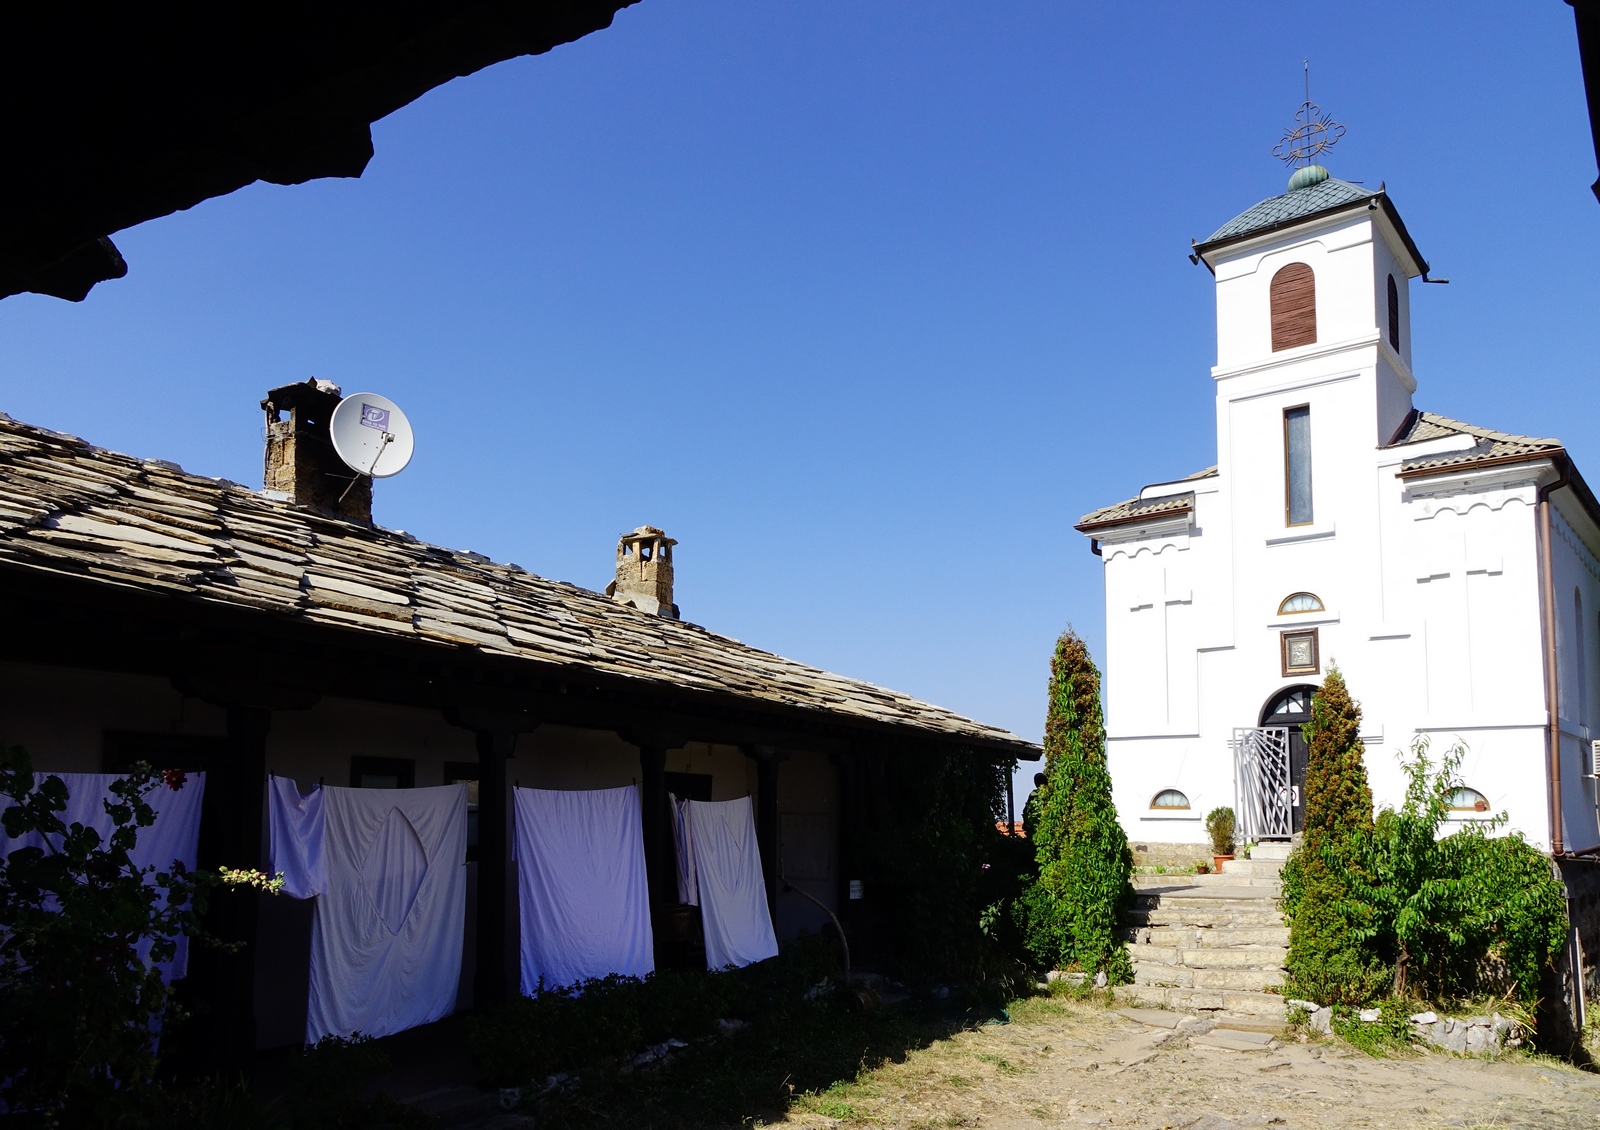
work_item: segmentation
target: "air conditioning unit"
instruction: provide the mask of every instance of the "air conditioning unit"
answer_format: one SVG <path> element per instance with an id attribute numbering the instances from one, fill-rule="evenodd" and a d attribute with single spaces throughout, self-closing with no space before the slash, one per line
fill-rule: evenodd
<path id="1" fill-rule="evenodd" d="M 1600 739 L 1590 741 L 1591 757 L 1591 761 L 1590 770 L 1588 776 L 1600 778 Z"/>

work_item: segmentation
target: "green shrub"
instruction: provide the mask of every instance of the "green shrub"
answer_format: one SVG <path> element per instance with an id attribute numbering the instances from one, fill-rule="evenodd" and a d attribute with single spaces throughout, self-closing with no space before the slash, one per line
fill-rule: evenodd
<path id="1" fill-rule="evenodd" d="M 1284 868 L 1282 903 L 1291 928 L 1285 993 L 1327 1004 L 1353 1007 L 1382 995 L 1448 1001 L 1493 996 L 1529 1003 L 1537 996 L 1540 975 L 1565 944 L 1567 925 L 1563 889 L 1546 858 L 1517 834 L 1500 835 L 1506 816 L 1473 823 L 1441 839 L 1465 748 L 1457 743 L 1434 771 L 1425 737 L 1418 739 L 1403 762 L 1409 785 L 1401 809 L 1386 808 L 1374 819 L 1358 734 L 1360 714 L 1336 670 L 1313 699 L 1313 719 L 1305 728 L 1312 754 L 1307 774 L 1306 836 Z"/>
<path id="2" fill-rule="evenodd" d="M 60 777 L 48 776 L 36 784 L 30 758 L 20 747 L 0 747 L 0 797 L 8 803 L 1 818 L 7 837 L 42 834 L 46 847 L 16 847 L 0 867 L 0 1109 L 46 1111 L 80 1127 L 115 1121 L 145 1100 L 159 1064 L 159 1046 L 149 1033 L 183 1020 L 156 965 L 174 956 L 177 939 L 187 934 L 197 944 L 219 944 L 199 926 L 210 895 L 225 885 L 240 884 L 272 891 L 280 885 L 253 871 L 188 872 L 179 860 L 167 867 L 138 869 L 129 858 L 141 831 L 156 820 L 146 797 L 156 787 L 183 788 L 182 774 L 161 774 L 141 762 L 115 782 L 104 805 L 115 829 L 104 842 L 95 829 L 62 822 L 69 791 Z"/>
<path id="3" fill-rule="evenodd" d="M 1467 751 L 1458 743 L 1447 752 L 1437 772 L 1432 772 L 1426 737 L 1420 737 L 1403 763 L 1409 783 L 1401 810 L 1383 809 L 1370 836 L 1361 839 L 1346 878 L 1349 897 L 1343 909 L 1362 945 L 1393 969 L 1392 994 L 1458 999 L 1487 995 L 1511 996 L 1527 1004 L 1536 998 L 1540 973 L 1565 944 L 1567 928 L 1564 892 L 1547 859 L 1517 834 L 1493 836 L 1506 823 L 1504 814 L 1439 838 L 1450 811 L 1450 795 L 1459 785 L 1456 772 Z"/>
<path id="4" fill-rule="evenodd" d="M 1232 807 L 1222 806 L 1212 810 L 1205 818 L 1205 827 L 1210 838 L 1214 855 L 1223 856 L 1232 855 L 1234 851 L 1235 815 Z"/>
<path id="5" fill-rule="evenodd" d="M 1361 710 L 1351 698 L 1339 669 L 1331 668 L 1322 686 L 1312 698 L 1312 719 L 1302 727 L 1310 748 L 1305 785 L 1305 823 L 1303 843 L 1293 851 L 1282 872 L 1282 906 L 1290 927 L 1290 945 L 1285 964 L 1287 994 L 1328 1004 L 1358 1004 L 1373 998 L 1388 979 L 1386 967 L 1362 942 L 1348 916 L 1349 879 L 1353 873 L 1363 840 L 1372 830 L 1372 799 L 1364 765 L 1364 746 L 1359 737 Z"/>
<path id="6" fill-rule="evenodd" d="M 1038 874 L 1019 897 L 1017 910 L 1030 955 L 1042 965 L 1106 973 L 1113 984 L 1131 980 L 1131 963 L 1116 933 L 1131 897 L 1132 854 L 1116 814 L 1106 758 L 1099 675 L 1084 641 L 1069 628 L 1058 640 L 1052 660 L 1044 744 L 1046 781 L 1036 789 L 1025 811 L 1027 834 L 1035 846 Z"/>
<path id="7" fill-rule="evenodd" d="M 1008 871 L 1016 862 L 1017 841 L 1000 833 L 996 825 L 1005 815 L 1006 782 L 1013 764 L 965 751 L 925 748 L 887 751 L 858 760 L 862 795 L 870 798 L 870 817 L 847 823 L 848 853 L 866 886 L 866 910 L 892 951 L 870 959 L 910 980 L 926 982 L 981 982 L 1008 960 L 991 930 L 985 931 L 986 911 L 1007 897 Z"/>
<path id="8" fill-rule="evenodd" d="M 779 1014 L 802 1001 L 805 992 L 839 969 L 839 949 L 831 937 L 805 935 L 786 943 L 779 957 L 741 969 L 723 972 L 662 970 L 641 979 L 613 975 L 558 989 L 542 988 L 535 995 L 519 997 L 471 1020 L 468 1044 L 490 1084 L 509 1086 L 541 1081 L 551 1074 L 576 1072 L 595 1062 L 619 1059 L 671 1038 L 688 1041 L 714 1032 L 717 1019 Z"/>

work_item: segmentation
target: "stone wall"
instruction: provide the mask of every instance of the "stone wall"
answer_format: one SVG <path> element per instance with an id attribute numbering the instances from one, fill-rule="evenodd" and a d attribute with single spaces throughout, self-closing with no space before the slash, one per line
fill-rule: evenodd
<path id="1" fill-rule="evenodd" d="M 1168 843 L 1129 840 L 1136 867 L 1151 867 L 1158 866 L 1186 868 L 1203 861 L 1210 863 L 1212 856 L 1208 844 Z"/>

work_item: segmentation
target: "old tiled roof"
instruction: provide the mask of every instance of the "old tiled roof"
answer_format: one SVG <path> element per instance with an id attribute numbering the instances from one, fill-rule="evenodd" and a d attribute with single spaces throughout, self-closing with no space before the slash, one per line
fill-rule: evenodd
<path id="1" fill-rule="evenodd" d="M 1095 510 L 1083 516 L 1074 528 L 1083 531 L 1089 529 L 1140 521 L 1165 514 L 1177 514 L 1191 510 L 1193 502 L 1193 492 L 1186 492 L 1145 500 L 1137 497 Z M 1174 481 L 1188 481 L 1208 478 L 1217 474 L 1217 467 L 1213 466 Z"/>
<path id="2" fill-rule="evenodd" d="M 898 726 L 1032 756 L 1037 749 L 1019 737 L 897 692 L 807 666 L 689 624 L 646 614 L 567 583 L 551 581 L 477 555 L 433 546 L 402 533 L 348 521 L 273 499 L 238 484 L 187 473 L 173 464 L 105 451 L 72 437 L 21 424 L 0 413 L 0 569 L 36 571 L 383 635 L 452 645 L 519 659 L 739 697 L 767 705 L 812 710 L 840 719 Z"/>
<path id="3" fill-rule="evenodd" d="M 1371 198 L 1379 193 L 1354 184 L 1331 177 L 1312 186 L 1294 190 L 1263 200 L 1226 223 L 1203 242 L 1207 245 L 1235 238 Z"/>
<path id="4" fill-rule="evenodd" d="M 1404 460 L 1401 466 L 1401 475 L 1447 470 L 1479 464 L 1506 462 L 1554 454 L 1564 450 L 1560 441 L 1511 434 L 1478 427 L 1432 413 L 1416 412 L 1408 424 L 1389 446 L 1400 446 L 1453 436 L 1474 436 L 1475 443 L 1469 448 Z"/>

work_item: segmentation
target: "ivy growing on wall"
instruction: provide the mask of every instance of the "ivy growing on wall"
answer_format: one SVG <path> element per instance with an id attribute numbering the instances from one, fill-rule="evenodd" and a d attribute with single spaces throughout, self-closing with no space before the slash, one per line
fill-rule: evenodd
<path id="1" fill-rule="evenodd" d="M 1008 897 L 1007 884 L 1015 881 L 1014 850 L 1018 842 L 1001 834 L 996 824 L 1005 814 L 1006 782 L 1013 765 L 965 750 L 925 749 L 881 751 L 861 761 L 863 819 L 847 822 L 849 853 L 868 890 L 860 909 L 870 917 L 869 936 L 852 940 L 866 948 L 859 961 L 886 960 L 890 966 L 915 979 L 979 982 L 1005 970 L 1009 962 L 986 920 L 986 909 Z M 873 934 L 887 945 L 887 952 L 875 957 L 870 948 Z"/>
<path id="2" fill-rule="evenodd" d="M 1044 966 L 1106 974 L 1113 984 L 1131 980 L 1131 962 L 1116 933 L 1131 897 L 1132 856 L 1112 800 L 1111 779 L 1107 765 L 1099 673 L 1082 638 L 1069 628 L 1057 641 L 1051 664 L 1044 745 L 1044 782 L 1036 788 L 1025 810 L 1026 831 L 1035 848 L 1038 876 L 1025 887 L 1018 902 L 1018 916 L 1030 956 Z"/>

